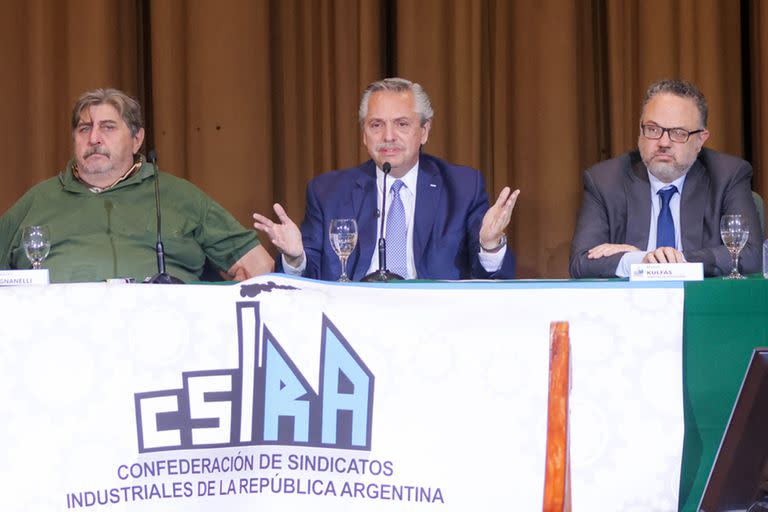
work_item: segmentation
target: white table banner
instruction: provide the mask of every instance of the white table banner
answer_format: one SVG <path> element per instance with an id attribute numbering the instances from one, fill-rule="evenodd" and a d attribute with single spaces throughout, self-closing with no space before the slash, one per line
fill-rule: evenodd
<path id="1" fill-rule="evenodd" d="M 554 320 L 570 321 L 573 363 L 571 447 L 573 507 L 575 511 L 676 511 L 682 441 L 682 287 L 672 283 L 456 283 L 373 285 L 323 283 L 271 275 L 233 286 L 72 284 L 0 289 L 0 401 L 3 405 L 0 433 L 5 441 L 0 456 L 0 508 L 11 511 L 121 510 L 142 511 L 403 511 L 536 511 L 542 507 L 546 433 L 549 323 Z"/>

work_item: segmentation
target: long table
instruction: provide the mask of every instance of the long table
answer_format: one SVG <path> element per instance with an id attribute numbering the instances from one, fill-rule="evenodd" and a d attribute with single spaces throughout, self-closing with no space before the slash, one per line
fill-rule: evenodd
<path id="1" fill-rule="evenodd" d="M 456 400 L 440 391 L 451 389 L 452 396 L 493 391 L 497 405 L 517 403 L 520 391 L 542 381 L 541 352 L 526 350 L 545 345 L 549 320 L 571 320 L 574 345 L 574 505 L 591 502 L 590 510 L 616 510 L 615 503 L 599 508 L 602 496 L 643 494 L 642 486 L 664 474 L 650 462 L 655 449 L 661 453 L 657 462 L 667 465 L 677 451 L 680 512 L 695 512 L 753 347 L 768 345 L 768 281 L 756 279 L 675 284 L 634 284 L 618 280 L 590 282 L 408 283 L 388 287 L 342 286 L 268 276 L 255 285 L 264 292 L 252 299 L 237 286 L 52 285 L 44 289 L 0 289 L 0 306 L 5 313 L 0 329 L 5 374 L 0 375 L 0 395 L 13 414 L 0 421 L 0 432 L 17 442 L 6 446 L 5 459 L 26 465 L 0 468 L 11 497 L 28 504 L 24 490 L 37 494 L 37 479 L 25 480 L 25 470 L 38 471 L 41 455 L 30 454 L 30 444 L 19 443 L 19 436 L 34 435 L 50 450 L 61 446 L 53 437 L 67 438 L 67 425 L 79 433 L 68 457 L 41 456 L 50 464 L 57 461 L 74 474 L 73 460 L 83 460 L 95 474 L 78 481 L 114 486 L 116 461 L 100 468 L 98 458 L 86 458 L 83 446 L 127 463 L 136 451 L 134 412 L 108 394 L 102 380 L 139 400 L 175 396 L 178 376 L 183 369 L 185 379 L 219 379 L 234 372 L 238 355 L 232 348 L 233 303 L 261 302 L 260 320 L 291 356 L 308 352 L 297 366 L 301 371 L 316 364 L 320 314 L 341 326 L 327 331 L 345 337 L 377 373 L 377 407 L 390 407 L 376 413 L 379 451 L 383 439 L 409 444 L 416 424 L 394 437 L 381 418 L 409 411 L 409 419 L 427 409 L 432 416 L 468 421 L 462 411 L 451 411 Z M 466 455 L 530 477 L 543 438 L 535 436 L 525 449 L 507 443 L 486 454 L 471 449 Z M 643 406 L 663 415 L 673 406 L 684 412 L 684 435 L 672 426 L 653 442 L 635 437 L 632 428 L 640 428 L 640 437 L 667 428 L 643 417 Z M 519 435 L 542 420 L 539 405 L 510 414 L 495 412 L 484 421 L 511 422 Z M 386 386 L 396 382 L 405 390 L 407 379 L 418 378 L 418 386 L 434 388 L 431 402 L 403 402 L 401 395 L 386 395 Z M 41 405 L 55 398 L 55 431 L 48 431 L 43 409 L 33 412 L 34 425 L 27 424 L 20 401 L 27 393 Z M 439 472 L 424 469 L 414 481 L 448 485 L 446 454 L 431 444 Z M 116 432 L 106 434 L 102 445 L 81 427 L 98 428 L 94 421 L 117 421 L 126 442 L 113 442 Z M 423 331 L 393 326 L 389 318 L 402 310 L 415 319 L 427 315 Z M 150 429 L 151 436 L 140 441 L 138 460 L 146 460 L 166 436 Z M 495 511 L 507 489 L 491 489 L 476 498 Z M 480 382 L 468 372 L 464 380 L 476 388 L 447 387 L 456 370 L 480 372 Z M 226 500 L 230 510 L 248 509 L 255 502 Z M 165 510 L 169 502 L 145 503 L 135 510 Z M 411 371 L 407 367 L 426 358 L 438 366 Z M 475 449 L 492 440 L 485 436 L 463 441 Z M 97 414 L 96 399 L 115 410 L 111 415 Z M 506 374 L 505 363 L 523 360 L 516 374 Z M 401 457 L 396 476 L 417 463 Z M 452 510 L 458 495 L 451 491 L 442 510 Z M 179 350 L 196 347 L 193 360 L 181 359 Z M 67 500 L 83 497 L 67 484 Z M 325 499 L 323 506 L 346 511 L 336 502 Z M 676 471 L 662 486 L 676 487 Z M 650 507 L 659 499 L 651 496 L 638 510 Z M 661 339 L 662 353 L 652 347 L 651 339 Z M 597 468 L 597 457 L 607 457 L 608 466 Z M 674 297 L 684 289 L 684 310 Z M 82 403 L 73 392 L 94 400 L 90 405 Z M 54 374 L 54 387 L 39 380 Z M 191 502 L 179 497 L 179 504 L 190 511 Z M 56 342 L 40 343 L 43 331 Z M 93 352 L 99 358 L 78 368 Z M 350 509 L 363 510 L 363 501 L 355 501 Z M 674 511 L 673 502 L 654 509 Z M 295 330 L 309 341 L 297 344 Z M 464 314 L 472 318 L 471 325 L 461 325 Z M 22 354 L 17 344 L 36 348 Z M 653 404 L 661 387 L 663 403 Z M 62 479 L 66 474 L 54 472 L 48 477 Z M 390 445 L 378 454 L 395 453 Z M 38 510 L 48 510 L 38 496 Z M 55 500 L 63 495 L 50 486 Z M 633 404 L 621 411 L 621 400 Z M 205 510 L 207 497 L 196 510 Z M 539 389 L 528 398 L 542 397 Z"/>

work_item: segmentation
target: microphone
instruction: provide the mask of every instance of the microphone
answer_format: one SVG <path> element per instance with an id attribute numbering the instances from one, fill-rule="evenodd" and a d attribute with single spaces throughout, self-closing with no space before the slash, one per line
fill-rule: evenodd
<path id="1" fill-rule="evenodd" d="M 157 227 L 157 233 L 156 252 L 158 272 L 154 275 L 145 279 L 144 283 L 159 284 L 185 284 L 182 280 L 171 275 L 166 272 L 164 248 L 161 233 L 161 213 L 159 187 L 159 174 L 157 164 L 157 157 L 155 149 L 148 152 L 148 161 L 152 166 L 154 171 Z"/>
<path id="2" fill-rule="evenodd" d="M 363 277 L 362 282 L 386 282 L 390 281 L 403 280 L 403 277 L 386 270 L 386 240 L 384 236 L 384 224 L 386 216 L 386 197 L 387 195 L 386 180 L 387 175 L 391 172 L 391 163 L 385 162 L 382 166 L 382 170 L 384 174 L 383 187 L 383 194 L 380 221 L 380 236 L 378 240 L 379 269 Z"/>
<path id="3" fill-rule="evenodd" d="M 107 198 L 104 202 L 104 206 L 106 214 L 107 222 L 107 227 L 106 232 L 109 236 L 110 244 L 112 249 L 113 259 L 113 276 L 117 276 L 117 252 L 111 230 L 111 214 L 113 210 L 114 206 L 112 201 Z"/>

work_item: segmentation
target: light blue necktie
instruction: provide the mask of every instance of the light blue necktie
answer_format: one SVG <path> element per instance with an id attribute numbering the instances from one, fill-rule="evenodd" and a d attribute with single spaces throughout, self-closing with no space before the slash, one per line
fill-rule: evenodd
<path id="1" fill-rule="evenodd" d="M 657 227 L 657 233 L 656 248 L 663 247 L 669 247 L 676 248 L 675 226 L 670 207 L 670 203 L 671 199 L 679 190 L 673 185 L 657 192 L 661 200 L 661 207 L 658 218 Z"/>
<path id="2" fill-rule="evenodd" d="M 387 214 L 386 236 L 387 258 L 387 270 L 396 274 L 404 278 L 408 278 L 407 271 L 407 226 L 404 206 L 400 196 L 400 189 L 406 185 L 400 180 L 395 180 L 391 187 L 392 195 L 392 199 L 391 206 Z"/>

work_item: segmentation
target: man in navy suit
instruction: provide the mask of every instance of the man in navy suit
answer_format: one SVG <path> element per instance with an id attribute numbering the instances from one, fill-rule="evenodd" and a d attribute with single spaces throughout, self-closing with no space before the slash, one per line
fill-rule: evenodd
<path id="1" fill-rule="evenodd" d="M 341 265 L 330 243 L 328 231 L 331 219 L 356 218 L 359 232 L 358 244 L 348 261 L 347 271 L 353 281 L 379 269 L 377 245 L 380 207 L 383 199 L 384 163 L 392 167 L 387 180 L 387 229 L 387 268 L 407 279 L 460 279 L 483 278 L 509 279 L 514 277 L 515 257 L 507 247 L 505 232 L 519 192 L 504 188 L 493 206 L 489 207 L 484 181 L 480 172 L 471 168 L 453 165 L 421 152 L 421 146 L 427 142 L 433 114 L 429 98 L 420 85 L 400 78 L 391 78 L 375 82 L 368 86 L 361 100 L 359 115 L 363 140 L 372 159 L 357 167 L 325 173 L 313 179 L 308 185 L 306 212 L 300 230 L 278 203 L 273 206 L 279 222 L 254 213 L 255 228 L 267 235 L 282 254 L 278 260 L 286 273 L 336 281 L 341 273 Z"/>

